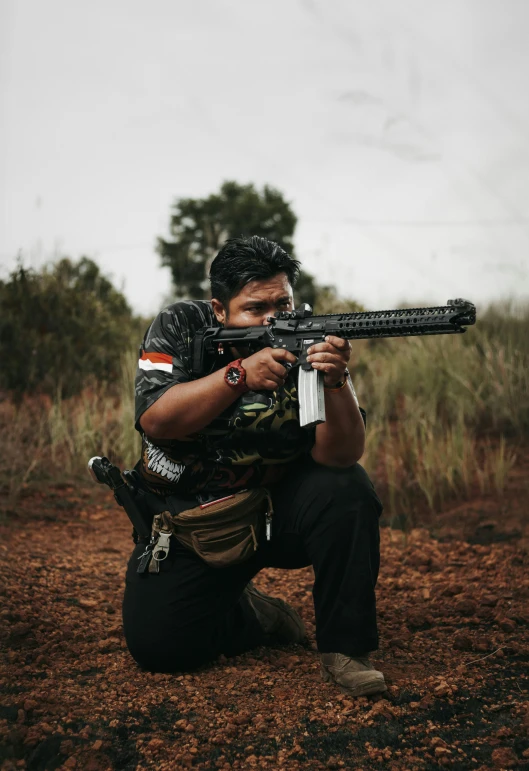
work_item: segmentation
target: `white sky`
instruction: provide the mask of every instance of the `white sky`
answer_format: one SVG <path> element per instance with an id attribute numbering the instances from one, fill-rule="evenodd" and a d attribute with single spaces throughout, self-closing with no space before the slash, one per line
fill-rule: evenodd
<path id="1" fill-rule="evenodd" d="M 529 298 L 529 2 L 525 0 L 295 0 L 45 0 L 0 0 L 0 277 L 5 278 L 19 252 L 36 268 L 56 255 L 92 256 L 123 290 L 137 313 L 155 313 L 170 290 L 169 271 L 161 268 L 154 247 L 156 235 L 167 235 L 170 205 L 178 197 L 209 196 L 226 179 L 277 186 L 300 217 L 295 239 L 297 255 L 320 282 L 335 283 L 342 295 L 355 297 L 371 309 L 392 307 L 403 300 L 440 303 L 459 295 L 480 303 L 505 297 Z"/>

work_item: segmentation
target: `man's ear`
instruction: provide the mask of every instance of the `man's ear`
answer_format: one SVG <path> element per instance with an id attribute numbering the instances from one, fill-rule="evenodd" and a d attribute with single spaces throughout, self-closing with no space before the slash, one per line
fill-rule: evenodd
<path id="1" fill-rule="evenodd" d="M 218 299 L 212 298 L 211 302 L 212 308 L 216 317 L 217 321 L 222 324 L 225 324 L 227 318 L 227 314 L 225 309 L 223 305 Z"/>

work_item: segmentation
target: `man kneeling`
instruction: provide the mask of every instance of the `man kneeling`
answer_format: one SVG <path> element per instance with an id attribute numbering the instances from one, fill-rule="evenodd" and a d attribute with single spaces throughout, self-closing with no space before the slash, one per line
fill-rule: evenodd
<path id="1" fill-rule="evenodd" d="M 189 344 L 200 327 L 244 327 L 267 324 L 269 316 L 293 309 L 293 291 L 300 265 L 275 243 L 256 236 L 230 240 L 221 248 L 210 269 L 212 301 L 182 301 L 165 308 L 152 323 L 143 340 L 136 382 L 136 427 L 142 434 L 142 457 L 137 467 L 145 487 L 161 498 L 174 496 L 197 502 L 224 497 L 244 489 L 267 488 L 274 508 L 270 538 L 261 538 L 254 553 L 244 561 L 221 568 L 212 567 L 171 535 L 167 558 L 160 562 L 158 572 L 136 571 L 146 544 L 138 543 L 129 561 L 123 609 L 125 636 L 130 652 L 140 666 L 152 671 L 167 672 L 193 669 L 222 655 L 236 655 L 260 645 L 305 641 L 306 631 L 301 618 L 285 601 L 260 593 L 251 580 L 264 567 L 295 569 L 313 565 L 315 576 L 313 591 L 317 640 L 323 679 L 335 682 L 352 695 L 366 695 L 386 691 L 383 674 L 373 668 L 367 655 L 378 647 L 375 594 L 379 565 L 379 518 L 383 508 L 366 473 L 358 463 L 365 448 L 365 413 L 360 409 L 346 368 L 350 355 L 350 342 L 332 336 L 308 349 L 311 365 L 324 373 L 326 422 L 309 429 L 299 426 L 296 356 L 284 350 L 267 348 L 251 354 L 229 348 L 217 360 L 214 372 L 194 380 L 190 370 Z"/>

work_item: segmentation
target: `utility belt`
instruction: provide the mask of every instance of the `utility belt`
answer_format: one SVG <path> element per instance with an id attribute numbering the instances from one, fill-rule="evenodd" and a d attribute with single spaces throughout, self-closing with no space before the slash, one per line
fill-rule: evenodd
<path id="1" fill-rule="evenodd" d="M 263 538 L 270 541 L 273 508 L 269 491 L 265 488 L 245 490 L 216 499 L 196 497 L 186 499 L 173 495 L 162 498 L 145 489 L 137 471 L 121 471 L 104 457 L 95 457 L 90 460 L 88 466 L 93 477 L 97 482 L 106 484 L 113 490 L 115 498 L 125 510 L 134 528 L 134 540 L 145 544 L 145 549 L 139 559 L 137 573 L 159 573 L 160 563 L 168 557 L 172 536 L 202 559 L 209 566 L 217 568 L 227 567 L 247 560 L 254 554 Z"/>

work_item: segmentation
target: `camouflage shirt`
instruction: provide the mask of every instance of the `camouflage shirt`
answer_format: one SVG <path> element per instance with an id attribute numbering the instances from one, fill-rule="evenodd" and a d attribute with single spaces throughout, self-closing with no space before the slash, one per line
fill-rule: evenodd
<path id="1" fill-rule="evenodd" d="M 190 495 L 200 492 L 215 493 L 235 488 L 247 488 L 267 485 L 280 478 L 290 463 L 302 454 L 310 452 L 315 440 L 315 429 L 300 428 L 298 415 L 297 368 L 289 375 L 284 385 L 275 391 L 246 392 L 200 432 L 178 440 L 154 439 L 144 435 L 139 422 L 142 414 L 172 386 L 193 380 L 190 368 L 190 344 L 197 330 L 205 326 L 219 326 L 209 301 L 182 301 L 165 308 L 151 324 L 143 339 L 135 382 L 135 426 L 142 436 L 142 453 L 138 470 L 149 487 L 160 494 L 178 493 Z M 226 367 L 234 357 L 228 353 L 216 360 L 215 369 Z"/>

